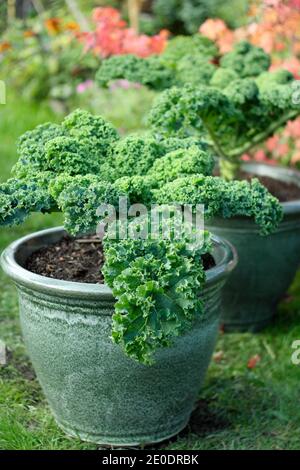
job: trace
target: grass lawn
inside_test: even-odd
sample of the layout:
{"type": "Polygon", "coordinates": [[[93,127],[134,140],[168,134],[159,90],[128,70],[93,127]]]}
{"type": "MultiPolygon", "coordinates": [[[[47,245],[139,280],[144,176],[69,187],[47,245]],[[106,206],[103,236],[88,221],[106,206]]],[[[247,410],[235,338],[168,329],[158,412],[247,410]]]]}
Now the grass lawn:
{"type": "MultiPolygon", "coordinates": [[[[212,449],[300,449],[300,418],[299,395],[300,366],[291,364],[292,342],[300,338],[300,272],[289,294],[280,307],[274,325],[259,334],[221,334],[216,348],[217,354],[210,367],[204,387],[199,397],[199,406],[192,417],[189,427],[173,440],[161,445],[161,449],[197,450],[212,449]],[[253,370],[247,367],[248,360],[258,354],[261,359],[253,370]]],[[[96,449],[94,445],[67,438],[55,424],[34,374],[24,347],[19,327],[17,297],[13,286],[1,271],[0,278],[0,339],[6,343],[8,350],[6,366],[0,366],[0,449],[51,449],[96,449]]],[[[15,159],[15,140],[22,132],[46,120],[55,120],[55,116],[44,106],[33,107],[8,97],[8,105],[0,107],[0,178],[5,180],[15,159]]],[[[60,223],[60,215],[42,216],[35,215],[21,228],[0,229],[0,251],[10,242],[27,233],[60,223]]]]}

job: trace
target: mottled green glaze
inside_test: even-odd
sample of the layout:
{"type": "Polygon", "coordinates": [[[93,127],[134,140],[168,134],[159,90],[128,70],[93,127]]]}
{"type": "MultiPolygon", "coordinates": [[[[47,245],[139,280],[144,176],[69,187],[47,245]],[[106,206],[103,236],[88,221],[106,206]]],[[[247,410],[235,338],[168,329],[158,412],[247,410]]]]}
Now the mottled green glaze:
{"type": "Polygon", "coordinates": [[[156,356],[156,364],[150,367],[142,365],[126,357],[121,349],[111,341],[111,319],[114,307],[114,299],[108,286],[84,284],[55,280],[38,276],[22,268],[26,259],[30,253],[61,238],[64,233],[62,229],[52,229],[36,233],[11,245],[2,255],[2,266],[16,284],[19,291],[21,323],[26,345],[39,380],[57,421],[67,434],[100,444],[121,445],[133,445],[161,441],[179,432],[188,422],[214,348],[220,319],[220,305],[221,289],[229,273],[236,264],[236,255],[230,246],[218,238],[214,237],[214,255],[217,265],[207,272],[207,282],[204,294],[206,305],[205,319],[197,322],[190,332],[176,341],[174,347],[160,350],[156,356]]]}
{"type": "MultiPolygon", "coordinates": [[[[300,200],[283,203],[284,218],[276,232],[269,236],[260,236],[258,228],[253,221],[245,218],[222,219],[216,218],[209,223],[209,228],[213,233],[230,241],[237,249],[239,260],[238,267],[231,275],[223,291],[223,312],[221,320],[226,331],[258,331],[270,323],[274,315],[278,302],[284,295],[291,283],[300,264],[300,200]]],[[[259,164],[246,164],[243,170],[258,174],[265,175],[285,181],[294,182],[300,186],[300,173],[289,169],[259,164]]]]}

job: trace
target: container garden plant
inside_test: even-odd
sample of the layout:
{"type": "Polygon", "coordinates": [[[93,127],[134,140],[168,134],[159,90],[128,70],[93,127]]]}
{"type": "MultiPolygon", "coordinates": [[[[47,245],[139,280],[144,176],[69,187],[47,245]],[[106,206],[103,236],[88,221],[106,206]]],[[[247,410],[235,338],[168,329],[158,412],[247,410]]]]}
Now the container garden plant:
{"type": "Polygon", "coordinates": [[[137,82],[153,90],[160,91],[176,86],[182,86],[187,84],[198,85],[207,85],[221,88],[238,78],[255,77],[268,70],[271,62],[270,56],[260,48],[252,45],[246,41],[238,42],[232,51],[221,56],[217,46],[214,42],[199,34],[191,36],[178,36],[170,40],[165,49],[161,54],[143,58],[131,54],[123,55],[116,55],[103,60],[96,75],[96,81],[100,87],[108,87],[112,81],[123,79],[133,82],[137,82]]]}
{"type": "Polygon", "coordinates": [[[241,217],[226,220],[216,217],[209,222],[209,226],[212,231],[230,241],[237,249],[240,261],[238,268],[232,275],[224,290],[223,302],[224,306],[222,321],[226,330],[243,330],[258,331],[271,321],[277,304],[288,288],[299,266],[300,240],[300,174],[293,170],[256,164],[243,164],[242,155],[258,144],[264,141],[289,120],[297,117],[300,113],[300,107],[294,96],[296,90],[292,75],[288,71],[262,72],[257,76],[259,61],[238,60],[239,54],[237,49],[223,56],[221,63],[232,67],[231,71],[221,67],[214,76],[213,84],[195,86],[188,84],[183,87],[173,87],[165,91],[158,96],[149,117],[154,132],[161,136],[182,136],[192,135],[206,140],[213,149],[218,158],[219,171],[222,177],[229,181],[236,179],[249,178],[255,174],[275,194],[281,199],[284,217],[276,232],[269,237],[261,237],[252,220],[241,217]],[[233,70],[236,74],[239,68],[239,76],[244,78],[228,79],[233,70]]]}
{"type": "Polygon", "coordinates": [[[32,234],[12,244],[2,255],[2,266],[15,283],[19,293],[21,322],[26,345],[38,377],[58,424],[70,435],[102,444],[131,445],[160,441],[180,431],[187,423],[212,354],[219,325],[221,289],[236,263],[235,251],[229,243],[204,231],[202,240],[197,239],[199,232],[195,229],[186,232],[180,225],[179,237],[169,236],[122,237],[120,233],[144,233],[144,228],[149,226],[149,218],[144,214],[124,220],[119,215],[114,238],[109,228],[103,239],[92,236],[104,213],[111,215],[119,206],[120,198],[128,198],[131,204],[143,203],[146,210],[153,203],[166,205],[172,214],[168,223],[176,221],[174,203],[189,204],[191,214],[198,204],[205,204],[205,214],[228,217],[238,215],[254,217],[262,232],[269,233],[276,229],[282,215],[280,204],[257,180],[228,182],[212,175],[214,160],[206,145],[193,138],[177,138],[157,139],[149,133],[120,138],[115,129],[102,118],[77,109],[60,124],[46,124],[26,133],[20,140],[18,148],[19,159],[13,170],[14,177],[0,186],[1,225],[21,224],[31,212],[49,212],[59,210],[64,214],[64,229],[57,228],[32,234]],[[88,259],[95,255],[97,259],[92,270],[88,259]],[[106,210],[101,214],[99,210],[104,202],[106,210]],[[73,271],[68,267],[70,258],[74,267],[73,271]],[[90,246],[85,252],[80,246],[90,246]]]}
{"type": "Polygon", "coordinates": [[[122,79],[128,80],[130,82],[137,82],[153,90],[160,91],[182,83],[198,82],[196,84],[208,83],[218,67],[213,63],[216,59],[218,55],[218,49],[212,41],[199,34],[191,36],[177,36],[169,41],[164,51],[159,54],[152,55],[148,57],[138,57],[134,54],[116,55],[110,57],[103,60],[96,75],[96,81],[100,87],[107,87],[111,82],[122,79]]]}

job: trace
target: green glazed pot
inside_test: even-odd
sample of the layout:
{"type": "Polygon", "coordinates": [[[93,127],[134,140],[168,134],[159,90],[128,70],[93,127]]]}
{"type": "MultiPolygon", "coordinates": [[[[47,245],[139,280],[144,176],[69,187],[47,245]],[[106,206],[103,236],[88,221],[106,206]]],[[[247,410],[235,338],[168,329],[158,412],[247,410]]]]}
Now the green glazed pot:
{"type": "Polygon", "coordinates": [[[205,317],[196,323],[192,330],[177,339],[173,347],[159,350],[156,355],[156,365],[145,366],[125,356],[123,351],[111,341],[111,318],[114,311],[114,299],[110,289],[105,285],[76,283],[51,279],[34,274],[23,268],[26,259],[34,251],[59,240],[65,233],[61,227],[39,232],[25,237],[9,246],[2,255],[2,267],[15,283],[19,294],[21,323],[26,346],[38,378],[59,426],[69,435],[100,444],[123,446],[135,445],[161,441],[178,433],[188,422],[213,351],[219,326],[221,290],[229,274],[236,264],[236,253],[229,244],[217,237],[213,239],[215,267],[207,271],[207,283],[203,294],[206,307],[205,317]]]}
{"type": "MultiPolygon", "coordinates": [[[[275,233],[269,236],[261,236],[258,229],[253,220],[245,218],[237,218],[228,219],[214,218],[208,225],[209,229],[215,234],[228,240],[236,247],[239,259],[238,267],[230,276],[222,295],[223,308],[221,321],[224,326],[225,331],[259,331],[272,321],[278,302],[282,298],[292,282],[300,263],[300,200],[282,203],[284,215],[283,220],[275,233]]],[[[260,175],[265,175],[277,179],[289,182],[293,182],[300,186],[300,173],[290,169],[261,164],[250,163],[243,166],[243,170],[260,175]]]]}

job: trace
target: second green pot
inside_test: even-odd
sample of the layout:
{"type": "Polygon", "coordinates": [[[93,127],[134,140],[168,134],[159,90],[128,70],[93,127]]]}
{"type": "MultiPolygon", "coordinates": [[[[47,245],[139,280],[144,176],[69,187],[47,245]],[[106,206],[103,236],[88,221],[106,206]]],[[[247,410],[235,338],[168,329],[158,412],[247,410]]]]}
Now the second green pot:
{"type": "MultiPolygon", "coordinates": [[[[278,302],[282,298],[292,282],[300,263],[300,200],[283,203],[284,217],[276,232],[269,236],[261,236],[258,228],[252,220],[245,218],[237,218],[227,219],[215,218],[208,224],[209,228],[213,233],[230,241],[237,249],[239,260],[237,268],[231,275],[223,291],[223,311],[221,321],[226,331],[259,331],[272,321],[278,302]]],[[[289,169],[254,163],[244,165],[243,170],[253,173],[267,176],[288,182],[293,182],[300,186],[300,173],[289,169]]]]}

